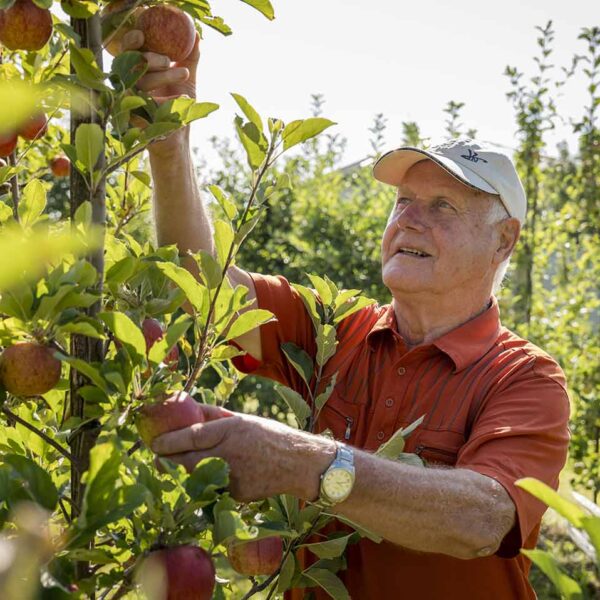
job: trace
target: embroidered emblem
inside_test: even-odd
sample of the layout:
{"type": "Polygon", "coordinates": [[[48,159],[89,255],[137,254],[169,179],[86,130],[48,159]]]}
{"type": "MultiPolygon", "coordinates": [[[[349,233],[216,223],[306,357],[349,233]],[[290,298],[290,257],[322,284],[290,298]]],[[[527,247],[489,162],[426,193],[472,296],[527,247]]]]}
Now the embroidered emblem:
{"type": "Polygon", "coordinates": [[[477,163],[480,161],[485,162],[483,163],[488,163],[488,161],[481,157],[475,152],[473,152],[470,148],[468,151],[468,155],[461,155],[461,157],[472,162],[477,163]]]}

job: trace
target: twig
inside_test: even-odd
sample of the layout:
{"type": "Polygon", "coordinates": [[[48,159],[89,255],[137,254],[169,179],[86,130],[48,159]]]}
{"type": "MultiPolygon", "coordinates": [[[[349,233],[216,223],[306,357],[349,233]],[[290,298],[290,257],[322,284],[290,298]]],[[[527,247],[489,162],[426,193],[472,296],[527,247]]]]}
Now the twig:
{"type": "MultiPolygon", "coordinates": [[[[232,240],[223,269],[221,280],[216,289],[210,305],[203,331],[201,335],[200,347],[198,353],[192,372],[184,388],[184,392],[189,392],[193,386],[196,379],[202,367],[205,358],[208,333],[208,329],[212,319],[218,297],[232,259],[235,242],[232,240]]],[[[240,220],[241,225],[245,224],[245,219],[250,209],[255,198],[261,181],[267,170],[273,164],[270,160],[275,146],[272,144],[266,156],[263,164],[255,180],[250,196],[240,220]]]]}
{"type": "Polygon", "coordinates": [[[20,424],[40,437],[66,458],[71,461],[72,464],[79,468],[78,462],[69,451],[43,432],[20,417],[5,407],[0,408],[4,414],[11,419],[20,424]]]}
{"type": "Polygon", "coordinates": [[[59,497],[58,502],[64,517],[67,522],[67,524],[71,525],[71,518],[66,509],[63,502],[62,498],[59,497]]]}
{"type": "Polygon", "coordinates": [[[141,446],[141,440],[137,440],[133,445],[127,452],[127,455],[130,456],[138,450],[141,446]]]}
{"type": "MultiPolygon", "coordinates": [[[[13,214],[14,218],[17,223],[19,222],[19,217],[18,210],[20,197],[19,192],[18,173],[15,173],[10,180],[12,196],[13,210],[13,214]]],[[[15,150],[9,155],[9,163],[11,167],[16,168],[17,163],[16,159],[15,150]]]]}

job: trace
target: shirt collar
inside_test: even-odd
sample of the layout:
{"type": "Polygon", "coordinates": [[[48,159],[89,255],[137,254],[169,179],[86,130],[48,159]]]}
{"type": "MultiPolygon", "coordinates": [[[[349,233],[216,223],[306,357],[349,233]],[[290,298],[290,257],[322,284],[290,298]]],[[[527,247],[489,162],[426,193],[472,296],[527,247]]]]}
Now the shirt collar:
{"type": "MultiPolygon", "coordinates": [[[[460,371],[482,357],[494,344],[500,332],[499,308],[497,300],[493,295],[489,308],[474,318],[448,332],[431,343],[434,346],[447,355],[454,363],[456,372],[460,371]]],[[[371,348],[375,350],[375,341],[381,331],[389,331],[396,337],[401,339],[398,331],[393,304],[382,307],[383,311],[367,335],[367,342],[371,348]]]]}

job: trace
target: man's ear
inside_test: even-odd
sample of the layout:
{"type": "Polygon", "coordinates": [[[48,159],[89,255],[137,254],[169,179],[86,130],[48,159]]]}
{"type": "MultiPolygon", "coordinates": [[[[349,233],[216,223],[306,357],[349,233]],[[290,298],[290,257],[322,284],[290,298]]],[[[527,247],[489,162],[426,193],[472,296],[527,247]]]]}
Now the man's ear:
{"type": "Polygon", "coordinates": [[[503,262],[511,255],[520,235],[521,226],[519,220],[513,217],[504,220],[497,224],[499,230],[498,245],[495,252],[494,261],[497,265],[503,262]]]}

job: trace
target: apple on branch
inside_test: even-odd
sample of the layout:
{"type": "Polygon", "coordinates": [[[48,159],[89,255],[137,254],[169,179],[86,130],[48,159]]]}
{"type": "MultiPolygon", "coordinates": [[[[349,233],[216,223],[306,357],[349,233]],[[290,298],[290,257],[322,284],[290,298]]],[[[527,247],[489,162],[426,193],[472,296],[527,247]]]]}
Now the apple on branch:
{"type": "Polygon", "coordinates": [[[193,22],[188,15],[178,8],[167,5],[157,5],[142,11],[137,18],[136,27],[144,33],[144,43],[143,50],[168,56],[172,62],[179,62],[185,60],[190,54],[194,46],[196,33],[193,22]]]}
{"type": "Polygon", "coordinates": [[[0,157],[6,157],[10,156],[15,149],[18,141],[18,137],[17,133],[10,132],[8,133],[0,134],[0,157]]]}
{"type": "Polygon", "coordinates": [[[245,541],[236,539],[229,543],[227,549],[227,555],[233,569],[240,574],[247,576],[270,575],[276,572],[281,563],[283,552],[283,545],[282,538],[278,536],[271,536],[255,540],[245,541]]]}
{"type": "Polygon", "coordinates": [[[145,593],[150,597],[162,600],[211,600],[215,584],[215,568],[211,558],[207,552],[199,547],[188,545],[184,545],[152,551],[142,560],[138,572],[138,577],[145,593]]]}
{"type": "Polygon", "coordinates": [[[39,138],[46,134],[47,130],[47,120],[46,115],[42,112],[38,112],[30,117],[18,130],[18,135],[28,140],[34,140],[39,138]]]}
{"type": "Polygon", "coordinates": [[[16,344],[5,349],[0,356],[0,381],[3,387],[10,393],[17,396],[32,396],[41,395],[54,388],[60,379],[61,369],[61,362],[54,355],[55,349],[33,342],[25,342],[16,344]]]}
{"type": "Polygon", "coordinates": [[[191,396],[182,390],[168,397],[149,404],[142,406],[135,416],[135,423],[139,434],[146,445],[150,446],[154,438],[164,433],[181,429],[197,423],[205,422],[202,406],[191,396]]]}
{"type": "Polygon", "coordinates": [[[51,160],[50,165],[51,170],[53,174],[57,177],[68,177],[70,173],[70,163],[69,159],[63,156],[59,156],[51,160]]]}
{"type": "Polygon", "coordinates": [[[0,43],[10,50],[19,50],[36,51],[41,49],[48,41],[52,33],[52,18],[50,10],[40,8],[31,0],[17,0],[9,8],[0,10],[0,43]]]}

